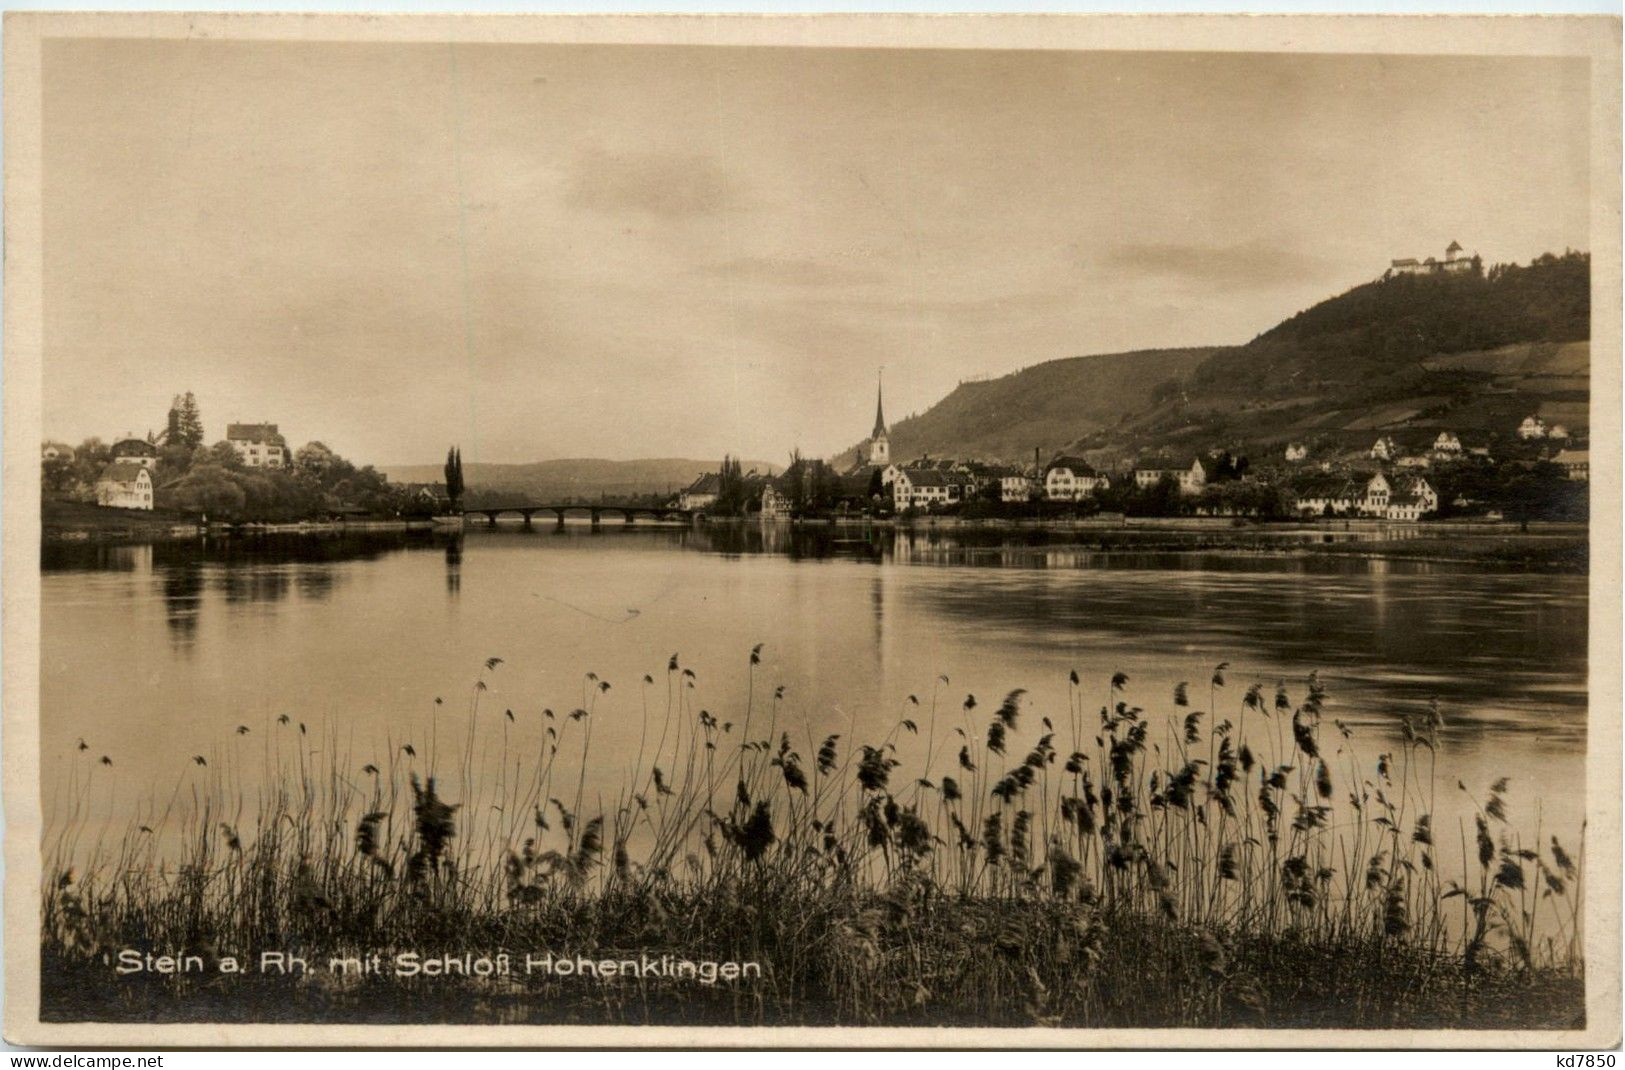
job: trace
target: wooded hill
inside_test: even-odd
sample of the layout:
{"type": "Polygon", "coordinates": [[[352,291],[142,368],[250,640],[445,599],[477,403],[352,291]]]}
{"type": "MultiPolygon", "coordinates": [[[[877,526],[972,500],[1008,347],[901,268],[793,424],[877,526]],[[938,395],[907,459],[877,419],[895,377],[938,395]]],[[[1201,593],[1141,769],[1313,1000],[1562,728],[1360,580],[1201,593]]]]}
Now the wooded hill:
{"type": "Polygon", "coordinates": [[[924,454],[1029,462],[1035,445],[1047,457],[1064,449],[1108,462],[1146,451],[1221,448],[1261,455],[1298,438],[1341,449],[1390,431],[1403,440],[1444,428],[1483,438],[1508,434],[1531,411],[1580,431],[1588,424],[1589,374],[1590,256],[1573,252],[1458,275],[1396,276],[1361,285],[1295,315],[1241,346],[1135,352],[1049,361],[992,381],[964,383],[933,408],[892,428],[892,454],[901,461],[924,454]]]}

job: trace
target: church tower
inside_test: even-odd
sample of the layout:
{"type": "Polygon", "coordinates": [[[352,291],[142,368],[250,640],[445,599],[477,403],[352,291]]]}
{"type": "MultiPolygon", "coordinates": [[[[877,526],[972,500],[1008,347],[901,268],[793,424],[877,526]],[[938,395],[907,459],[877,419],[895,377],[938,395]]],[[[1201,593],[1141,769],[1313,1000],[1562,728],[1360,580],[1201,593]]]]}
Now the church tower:
{"type": "Polygon", "coordinates": [[[877,380],[877,402],[876,419],[869,446],[869,465],[883,467],[889,464],[889,438],[883,414],[882,386],[877,380]]]}

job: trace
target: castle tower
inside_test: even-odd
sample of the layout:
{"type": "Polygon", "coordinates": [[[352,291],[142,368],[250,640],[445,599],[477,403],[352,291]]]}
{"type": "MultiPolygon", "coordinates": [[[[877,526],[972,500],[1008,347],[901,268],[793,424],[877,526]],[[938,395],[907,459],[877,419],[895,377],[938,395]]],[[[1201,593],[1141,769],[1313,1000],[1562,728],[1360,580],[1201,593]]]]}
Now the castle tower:
{"type": "Polygon", "coordinates": [[[889,464],[889,438],[883,414],[882,384],[877,380],[877,402],[876,419],[869,446],[869,464],[880,468],[889,464]]]}

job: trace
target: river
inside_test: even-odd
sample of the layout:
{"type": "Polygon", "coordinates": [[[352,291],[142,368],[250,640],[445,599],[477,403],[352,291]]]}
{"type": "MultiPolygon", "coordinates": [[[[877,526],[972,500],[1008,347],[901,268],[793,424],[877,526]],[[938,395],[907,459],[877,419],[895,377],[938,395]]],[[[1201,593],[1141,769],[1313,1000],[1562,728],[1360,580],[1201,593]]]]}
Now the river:
{"type": "Polygon", "coordinates": [[[476,699],[482,716],[506,716],[515,751],[540,745],[545,717],[596,701],[594,754],[587,796],[614,794],[639,749],[644,703],[664,703],[671,659],[692,672],[697,703],[724,720],[741,718],[752,685],[758,712],[782,685],[775,722],[806,756],[832,731],[853,743],[880,740],[905,716],[940,741],[974,694],[978,725],[1009,690],[1027,688],[1032,733],[1043,715],[1065,723],[1072,671],[1091,711],[1111,699],[1110,676],[1128,675],[1122,697],[1161,721],[1187,713],[1171,704],[1174,685],[1187,681],[1191,707],[1235,719],[1251,683],[1301,699],[1313,671],[1329,692],[1326,716],[1346,724],[1365,774],[1398,739],[1404,717],[1425,717],[1434,699],[1444,719],[1438,762],[1439,791],[1456,796],[1458,779],[1480,800],[1496,777],[1510,776],[1513,825],[1530,838],[1539,832],[1580,832],[1586,734],[1587,578],[1424,561],[1224,552],[1099,552],[1029,537],[825,529],[607,527],[601,533],[571,523],[565,530],[287,537],[125,545],[47,545],[42,588],[42,763],[47,826],[63,818],[67,771],[104,756],[93,796],[121,816],[168,789],[197,757],[230,767],[234,751],[299,725],[357,767],[407,743],[424,752],[459,729],[476,699]]]}

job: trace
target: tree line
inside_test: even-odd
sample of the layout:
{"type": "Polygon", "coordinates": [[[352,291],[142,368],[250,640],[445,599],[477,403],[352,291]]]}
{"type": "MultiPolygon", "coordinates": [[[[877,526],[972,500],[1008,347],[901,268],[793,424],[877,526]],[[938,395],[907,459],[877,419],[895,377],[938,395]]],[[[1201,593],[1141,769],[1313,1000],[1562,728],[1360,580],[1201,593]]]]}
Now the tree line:
{"type": "MultiPolygon", "coordinates": [[[[316,440],[293,452],[289,466],[283,468],[247,467],[235,447],[223,440],[209,446],[189,444],[190,435],[170,436],[156,447],[159,454],[153,472],[155,507],[230,521],[289,522],[357,512],[385,516],[427,515],[437,510],[435,504],[417,499],[370,465],[357,465],[316,440]]],[[[42,463],[42,487],[47,496],[94,503],[96,480],[111,461],[111,445],[94,436],[76,446],[71,457],[46,458],[42,463]]]]}

